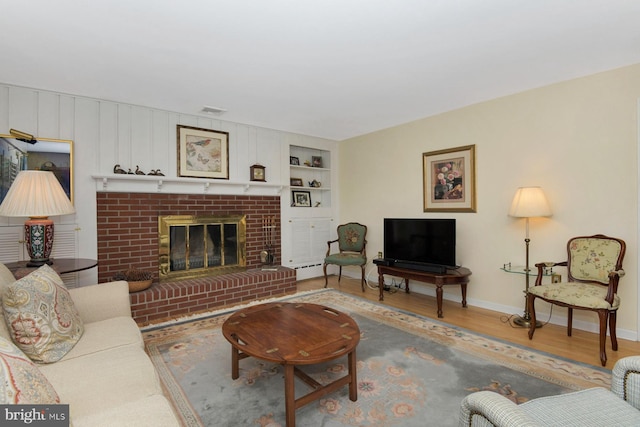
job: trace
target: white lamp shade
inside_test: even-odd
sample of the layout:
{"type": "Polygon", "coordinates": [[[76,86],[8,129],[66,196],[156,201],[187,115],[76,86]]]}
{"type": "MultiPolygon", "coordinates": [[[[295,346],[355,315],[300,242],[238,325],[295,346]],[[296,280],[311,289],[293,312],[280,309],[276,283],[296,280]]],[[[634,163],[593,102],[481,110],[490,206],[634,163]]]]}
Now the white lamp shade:
{"type": "Polygon", "coordinates": [[[0,216],[13,217],[44,217],[71,214],[76,211],[59,182],[52,172],[46,171],[24,170],[18,173],[0,207],[0,216]]]}
{"type": "Polygon", "coordinates": [[[527,218],[536,217],[547,217],[552,215],[552,213],[542,188],[538,187],[519,187],[515,194],[508,214],[513,217],[523,217],[527,218]]]}

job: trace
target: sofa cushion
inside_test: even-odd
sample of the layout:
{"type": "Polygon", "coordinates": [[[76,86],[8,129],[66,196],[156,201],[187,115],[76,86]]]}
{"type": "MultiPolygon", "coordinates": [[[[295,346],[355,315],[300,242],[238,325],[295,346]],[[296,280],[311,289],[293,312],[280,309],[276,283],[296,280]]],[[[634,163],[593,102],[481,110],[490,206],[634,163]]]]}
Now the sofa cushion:
{"type": "Polygon", "coordinates": [[[175,414],[169,401],[163,395],[154,395],[134,400],[105,410],[101,412],[96,412],[80,417],[73,418],[74,427],[93,427],[103,425],[107,425],[121,427],[138,427],[142,426],[165,427],[174,427],[178,425],[175,414]]]}
{"type": "Polygon", "coordinates": [[[2,300],[3,311],[4,317],[14,343],[30,358],[34,361],[42,363],[56,362],[69,352],[81,337],[84,330],[83,323],[61,278],[52,268],[45,264],[25,277],[13,283],[6,288],[2,300]]]}
{"type": "Polygon", "coordinates": [[[132,346],[143,349],[144,345],[141,333],[135,321],[130,317],[118,317],[97,322],[85,323],[84,327],[85,329],[82,338],[60,361],[65,361],[91,354],[116,348],[126,346],[132,346]]]}
{"type": "Polygon", "coordinates": [[[564,394],[533,399],[520,405],[520,408],[533,418],[542,426],[584,427],[589,426],[640,426],[640,411],[606,389],[601,387],[587,389],[564,394]]]}
{"type": "Polygon", "coordinates": [[[131,346],[125,346],[75,358],[67,361],[63,360],[52,364],[41,365],[40,369],[58,392],[60,397],[61,401],[70,405],[71,419],[75,420],[92,414],[101,412],[151,395],[162,394],[162,389],[157,374],[151,361],[142,348],[131,346]]]}
{"type": "Polygon", "coordinates": [[[0,338],[0,404],[51,404],[60,403],[58,395],[53,387],[47,379],[33,362],[19,349],[12,343],[4,338],[0,338]]]}

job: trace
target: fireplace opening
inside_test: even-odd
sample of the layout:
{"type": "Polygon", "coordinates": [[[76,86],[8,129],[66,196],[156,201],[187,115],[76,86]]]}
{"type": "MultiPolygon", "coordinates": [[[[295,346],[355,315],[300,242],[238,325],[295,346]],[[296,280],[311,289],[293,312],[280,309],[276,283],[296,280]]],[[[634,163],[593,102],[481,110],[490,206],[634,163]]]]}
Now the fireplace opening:
{"type": "Polygon", "coordinates": [[[212,216],[168,215],[159,217],[159,276],[161,280],[167,279],[226,274],[232,272],[245,270],[246,264],[246,215],[212,216]]]}

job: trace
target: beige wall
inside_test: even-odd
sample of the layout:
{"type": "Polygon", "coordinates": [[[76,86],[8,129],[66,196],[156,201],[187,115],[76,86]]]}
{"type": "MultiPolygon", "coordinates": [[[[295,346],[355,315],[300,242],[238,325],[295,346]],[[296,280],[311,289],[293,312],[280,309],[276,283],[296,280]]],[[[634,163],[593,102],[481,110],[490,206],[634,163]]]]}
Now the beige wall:
{"type": "MultiPolygon", "coordinates": [[[[372,259],[383,246],[382,227],[383,217],[451,217],[457,219],[457,261],[474,272],[468,291],[468,303],[512,314],[521,314],[524,307],[524,276],[501,272],[500,268],[504,263],[525,264],[525,221],[507,216],[511,200],[517,187],[539,185],[545,190],[553,211],[552,218],[531,220],[531,262],[566,259],[565,244],[571,236],[601,233],[622,238],[628,243],[624,267],[628,275],[622,280],[619,293],[623,300],[618,319],[619,337],[637,339],[638,283],[637,241],[638,205],[638,100],[640,96],[640,64],[493,100],[344,141],[340,143],[340,221],[356,220],[369,226],[367,253],[372,259]],[[477,213],[423,213],[422,152],[476,144],[477,188],[477,213]]],[[[577,315],[574,326],[595,331],[597,315],[577,315]]],[[[564,322],[566,310],[557,308],[553,312],[555,322],[564,322]]],[[[433,294],[433,287],[412,285],[415,290],[433,294]]],[[[450,288],[446,296],[459,301],[459,290],[450,288]]],[[[546,303],[537,302],[538,312],[548,312],[546,303]]]]}

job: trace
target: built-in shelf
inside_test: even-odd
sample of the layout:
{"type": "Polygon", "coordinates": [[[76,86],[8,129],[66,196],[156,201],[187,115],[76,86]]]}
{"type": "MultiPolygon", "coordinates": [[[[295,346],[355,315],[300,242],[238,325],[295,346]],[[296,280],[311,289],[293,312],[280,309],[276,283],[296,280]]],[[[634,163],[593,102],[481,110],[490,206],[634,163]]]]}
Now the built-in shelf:
{"type": "Polygon", "coordinates": [[[260,181],[248,181],[244,182],[236,181],[195,178],[186,178],[149,175],[115,174],[106,175],[91,175],[96,182],[96,191],[109,192],[156,192],[198,194],[280,194],[286,186],[260,181]]]}
{"type": "Polygon", "coordinates": [[[313,187],[305,186],[307,187],[301,186],[290,186],[290,189],[295,190],[301,190],[320,191],[331,191],[331,188],[327,187],[313,187]]]}
{"type": "Polygon", "coordinates": [[[319,167],[314,167],[303,165],[290,165],[291,170],[301,170],[317,172],[328,171],[332,170],[331,169],[319,167]]]}
{"type": "Polygon", "coordinates": [[[308,207],[304,204],[299,204],[295,202],[293,192],[303,192],[308,191],[310,196],[310,203],[312,208],[331,208],[331,156],[330,151],[308,147],[291,145],[289,150],[290,160],[289,170],[290,174],[290,182],[297,180],[301,180],[304,186],[292,185],[289,187],[291,191],[291,202],[290,204],[292,208],[303,208],[308,207]],[[312,187],[309,183],[313,181],[320,182],[320,187],[312,187]]]}

